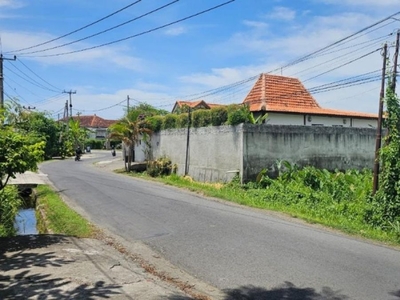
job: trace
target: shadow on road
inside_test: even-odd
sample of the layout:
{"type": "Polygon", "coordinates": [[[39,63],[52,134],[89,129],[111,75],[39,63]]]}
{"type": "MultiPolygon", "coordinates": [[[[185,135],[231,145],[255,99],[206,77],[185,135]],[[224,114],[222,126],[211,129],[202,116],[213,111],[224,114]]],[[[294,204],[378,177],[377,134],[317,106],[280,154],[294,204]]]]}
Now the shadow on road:
{"type": "Polygon", "coordinates": [[[280,300],[284,299],[297,300],[344,300],[350,298],[336,291],[334,291],[328,287],[323,287],[321,292],[317,292],[314,288],[304,288],[296,287],[293,283],[289,282],[285,282],[284,284],[275,288],[268,290],[258,287],[251,286],[247,286],[241,287],[237,289],[231,289],[225,290],[226,296],[223,300],[262,300],[266,299],[271,300],[280,300]]]}
{"type": "Polygon", "coordinates": [[[400,290],[392,292],[391,291],[390,295],[394,296],[400,299],[400,290]]]}
{"type": "Polygon", "coordinates": [[[43,300],[48,299],[89,299],[110,298],[111,295],[120,294],[117,290],[121,286],[106,284],[101,280],[92,285],[84,283],[72,285],[69,278],[54,277],[51,273],[46,271],[46,268],[57,268],[72,263],[73,261],[56,256],[53,251],[37,253],[35,251],[27,252],[24,251],[37,249],[41,248],[45,249],[50,246],[65,241],[66,237],[57,235],[34,235],[30,236],[21,236],[10,238],[0,238],[0,299],[27,299],[33,297],[43,300]],[[35,271],[29,270],[33,267],[35,271]],[[6,275],[8,271],[11,275],[6,275]],[[40,272],[36,272],[39,268],[40,272]]]}

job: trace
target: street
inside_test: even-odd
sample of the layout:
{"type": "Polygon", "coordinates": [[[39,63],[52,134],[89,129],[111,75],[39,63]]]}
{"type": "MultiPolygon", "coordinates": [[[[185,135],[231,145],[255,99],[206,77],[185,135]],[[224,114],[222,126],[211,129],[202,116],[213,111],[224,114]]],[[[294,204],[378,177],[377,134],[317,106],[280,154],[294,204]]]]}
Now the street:
{"type": "MultiPolygon", "coordinates": [[[[276,215],[207,198],[183,190],[106,171],[93,165],[94,163],[113,159],[109,151],[93,151],[92,155],[86,153],[78,163],[71,159],[43,163],[40,168],[63,194],[73,201],[72,207],[77,206],[85,212],[91,222],[127,240],[143,242],[179,268],[204,281],[225,291],[227,295],[242,293],[254,297],[250,299],[400,299],[400,250],[374,244],[287,218],[281,218],[276,215]]],[[[123,163],[119,152],[116,159],[120,159],[122,169],[123,163]]]]}

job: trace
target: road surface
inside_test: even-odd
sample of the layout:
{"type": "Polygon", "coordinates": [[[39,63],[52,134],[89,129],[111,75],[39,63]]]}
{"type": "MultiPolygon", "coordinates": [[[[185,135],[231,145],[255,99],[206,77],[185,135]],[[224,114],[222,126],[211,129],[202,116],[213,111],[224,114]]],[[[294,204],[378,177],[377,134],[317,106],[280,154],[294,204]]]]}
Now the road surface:
{"type": "MultiPolygon", "coordinates": [[[[40,170],[47,174],[58,190],[76,202],[86,213],[94,223],[130,241],[142,241],[176,266],[205,282],[224,290],[228,299],[234,299],[238,295],[246,295],[250,299],[356,299],[365,300],[400,299],[400,251],[395,249],[363,241],[287,218],[210,199],[178,189],[103,171],[92,163],[113,159],[109,152],[95,151],[89,155],[84,155],[82,161],[76,163],[73,159],[44,163],[40,170]]],[[[119,152],[116,159],[121,159],[119,152]]]]}

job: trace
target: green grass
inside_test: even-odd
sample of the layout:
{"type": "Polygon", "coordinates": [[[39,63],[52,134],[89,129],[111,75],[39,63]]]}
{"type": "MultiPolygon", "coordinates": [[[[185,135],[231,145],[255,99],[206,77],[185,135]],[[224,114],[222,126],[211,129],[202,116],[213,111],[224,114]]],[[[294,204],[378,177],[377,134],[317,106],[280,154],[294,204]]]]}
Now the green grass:
{"type": "Polygon", "coordinates": [[[45,233],[49,229],[51,233],[79,237],[91,237],[94,235],[95,229],[90,223],[67,205],[53,189],[46,185],[40,185],[37,187],[38,207],[37,211],[38,229],[40,233],[45,233]],[[39,209],[44,212],[45,218],[43,219],[39,211],[39,209]]]}
{"type": "MultiPolygon", "coordinates": [[[[292,202],[295,187],[288,191],[288,186],[281,185],[281,191],[277,185],[270,188],[243,187],[238,184],[204,183],[196,182],[190,179],[174,175],[154,178],[149,176],[145,173],[131,173],[124,174],[135,177],[160,182],[169,185],[185,189],[210,197],[214,197],[250,207],[268,210],[283,213],[289,216],[300,219],[312,224],[318,224],[355,236],[382,242],[393,245],[400,245],[400,235],[395,230],[384,230],[372,226],[365,222],[363,217],[364,213],[367,208],[367,204],[365,200],[358,200],[361,198],[343,200],[339,201],[325,200],[327,196],[322,194],[317,200],[321,202],[311,203],[306,198],[304,201],[292,202]],[[278,194],[278,198],[274,200],[274,194],[278,194]]],[[[119,170],[118,173],[124,173],[123,170],[119,170]]]]}

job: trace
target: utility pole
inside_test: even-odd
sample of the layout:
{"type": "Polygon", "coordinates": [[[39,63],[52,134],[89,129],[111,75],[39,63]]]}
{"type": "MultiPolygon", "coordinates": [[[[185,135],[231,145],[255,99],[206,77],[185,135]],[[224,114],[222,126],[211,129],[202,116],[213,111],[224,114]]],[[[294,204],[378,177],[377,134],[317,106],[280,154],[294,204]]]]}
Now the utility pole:
{"type": "Polygon", "coordinates": [[[127,115],[129,114],[129,110],[130,102],[129,104],[130,98],[128,94],[127,96],[127,115]]]}
{"type": "Polygon", "coordinates": [[[72,117],[72,96],[70,95],[75,94],[76,94],[76,91],[71,91],[73,90],[67,91],[64,90],[63,93],[65,93],[69,94],[69,99],[70,115],[71,119],[72,117]]]}
{"type": "Polygon", "coordinates": [[[188,165],[189,157],[189,144],[190,136],[191,118],[191,109],[189,106],[188,111],[188,120],[187,137],[186,151],[185,168],[185,176],[188,175],[189,169],[189,163],[188,165]]]}
{"type": "Polygon", "coordinates": [[[383,50],[383,63],[382,72],[381,87],[379,103],[378,121],[377,128],[376,140],[375,155],[374,167],[373,184],[373,191],[372,193],[374,196],[379,186],[379,177],[380,161],[379,163],[380,157],[379,152],[381,147],[382,127],[382,119],[384,98],[385,86],[386,72],[387,50],[387,44],[385,43],[383,50]]]}
{"type": "Polygon", "coordinates": [[[15,56],[11,59],[12,58],[5,58],[1,53],[0,56],[0,109],[4,108],[4,80],[3,65],[3,61],[6,60],[10,60],[14,61],[16,60],[16,56],[14,55],[15,56]]]}
{"type": "Polygon", "coordinates": [[[393,92],[394,94],[396,90],[397,68],[399,52],[399,48],[400,34],[400,30],[398,30],[397,33],[396,44],[394,58],[394,68],[392,78],[391,88],[393,92]]]}

